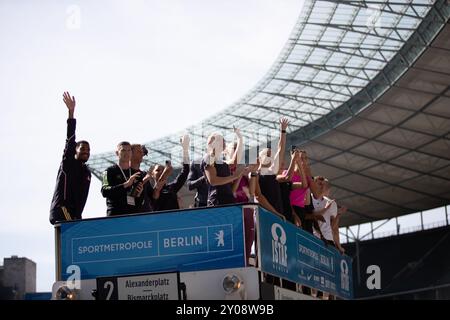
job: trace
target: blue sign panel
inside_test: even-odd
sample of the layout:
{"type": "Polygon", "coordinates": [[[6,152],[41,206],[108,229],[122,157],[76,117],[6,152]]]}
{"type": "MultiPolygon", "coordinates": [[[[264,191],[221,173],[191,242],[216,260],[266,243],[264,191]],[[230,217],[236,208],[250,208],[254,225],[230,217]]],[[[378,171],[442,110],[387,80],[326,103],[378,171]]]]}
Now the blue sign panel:
{"type": "Polygon", "coordinates": [[[36,292],[34,293],[25,293],[24,298],[24,300],[51,300],[52,296],[52,292],[36,292]]]}
{"type": "Polygon", "coordinates": [[[268,273],[330,293],[350,300],[353,296],[352,275],[352,259],[345,255],[341,255],[333,246],[325,246],[324,242],[307,232],[298,228],[289,222],[285,222],[276,216],[261,208],[259,210],[259,239],[260,243],[259,247],[261,260],[261,270],[268,273]]]}
{"type": "Polygon", "coordinates": [[[65,280],[72,275],[68,270],[80,270],[81,279],[90,279],[102,276],[108,276],[151,272],[192,271],[244,267],[245,263],[244,255],[243,218],[241,205],[229,207],[201,209],[166,213],[130,216],[90,220],[83,220],[62,224],[60,236],[61,244],[61,279],[65,280]]]}

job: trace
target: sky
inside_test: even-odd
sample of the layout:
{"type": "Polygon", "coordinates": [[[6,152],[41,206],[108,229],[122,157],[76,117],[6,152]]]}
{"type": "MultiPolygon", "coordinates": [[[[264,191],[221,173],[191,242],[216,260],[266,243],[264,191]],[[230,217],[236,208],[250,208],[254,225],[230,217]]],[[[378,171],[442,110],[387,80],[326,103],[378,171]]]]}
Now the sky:
{"type": "MultiPolygon", "coordinates": [[[[37,291],[50,291],[55,278],[54,230],[48,220],[50,204],[65,141],[67,110],[62,100],[63,91],[68,91],[76,97],[77,140],[85,139],[90,142],[92,154],[113,150],[117,142],[127,140],[133,143],[147,142],[187,127],[231,105],[253,87],[266,73],[281,51],[301,11],[303,0],[106,0],[86,1],[42,0],[0,0],[0,145],[2,152],[0,195],[0,258],[16,255],[29,258],[37,263],[37,291]]],[[[83,218],[106,216],[106,204],[100,193],[100,181],[93,179],[83,218]]]]}

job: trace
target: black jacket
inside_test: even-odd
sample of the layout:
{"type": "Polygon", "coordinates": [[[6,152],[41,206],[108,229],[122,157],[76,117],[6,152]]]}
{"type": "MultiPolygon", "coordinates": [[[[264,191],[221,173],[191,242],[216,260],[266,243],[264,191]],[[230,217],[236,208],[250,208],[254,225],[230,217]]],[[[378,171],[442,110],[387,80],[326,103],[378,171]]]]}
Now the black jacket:
{"type": "Polygon", "coordinates": [[[168,184],[164,185],[160,192],[160,196],[156,200],[152,198],[152,206],[154,211],[170,210],[179,209],[177,194],[182,187],[186,181],[187,177],[189,173],[189,164],[183,164],[182,170],[175,180],[168,184]]]}
{"type": "Polygon", "coordinates": [[[75,135],[76,123],[76,119],[67,119],[67,138],[62,161],[59,168],[56,181],[56,185],[50,209],[50,222],[53,224],[58,221],[62,221],[66,220],[63,212],[61,208],[65,207],[70,215],[71,219],[81,219],[83,210],[87,200],[91,179],[91,172],[84,162],[75,159],[76,147],[75,135]]]}
{"type": "Polygon", "coordinates": [[[123,184],[129,179],[129,177],[139,171],[132,168],[126,169],[122,171],[120,167],[116,164],[114,164],[106,169],[103,174],[101,193],[106,198],[107,210],[107,215],[110,216],[128,214],[143,212],[142,211],[144,197],[142,193],[140,197],[134,199],[135,206],[128,204],[127,199],[128,193],[131,191],[132,187],[124,188],[123,184]],[[122,175],[125,174],[125,177],[122,175]]]}
{"type": "Polygon", "coordinates": [[[200,164],[196,164],[193,160],[190,166],[190,171],[187,180],[187,185],[190,191],[196,188],[197,192],[195,196],[195,200],[196,206],[207,206],[208,190],[208,185],[205,177],[201,169],[200,164]]]}

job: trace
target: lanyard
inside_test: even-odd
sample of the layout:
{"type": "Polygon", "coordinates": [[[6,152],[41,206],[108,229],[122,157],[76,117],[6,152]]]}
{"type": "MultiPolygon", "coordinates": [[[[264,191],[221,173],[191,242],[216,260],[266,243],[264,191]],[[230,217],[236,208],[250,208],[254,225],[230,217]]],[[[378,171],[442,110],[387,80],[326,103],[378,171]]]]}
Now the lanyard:
{"type": "MultiPolygon", "coordinates": [[[[118,166],[125,180],[126,183],[128,179],[127,178],[125,174],[124,173],[124,172],[120,166],[118,166]]],[[[129,168],[129,175],[131,178],[131,168],[129,168]]]]}

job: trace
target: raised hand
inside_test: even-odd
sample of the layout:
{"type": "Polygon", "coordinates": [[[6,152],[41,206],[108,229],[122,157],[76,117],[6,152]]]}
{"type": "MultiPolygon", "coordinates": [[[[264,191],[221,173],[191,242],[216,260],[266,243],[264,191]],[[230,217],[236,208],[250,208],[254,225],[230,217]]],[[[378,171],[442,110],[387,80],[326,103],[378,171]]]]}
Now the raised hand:
{"type": "Polygon", "coordinates": [[[183,148],[184,149],[188,149],[189,147],[190,142],[190,138],[189,135],[185,134],[187,135],[182,136],[180,139],[181,144],[183,148]]]}
{"type": "Polygon", "coordinates": [[[288,119],[283,117],[284,118],[281,118],[279,122],[280,124],[281,130],[286,130],[288,126],[289,122],[289,120],[288,119]]]}
{"type": "Polygon", "coordinates": [[[237,128],[233,126],[233,130],[236,135],[238,138],[242,137],[242,135],[239,128],[237,128]]]}
{"type": "Polygon", "coordinates": [[[76,102],[74,96],[71,96],[69,92],[64,92],[63,95],[63,100],[66,105],[68,109],[69,114],[69,118],[73,118],[76,102]]]}

